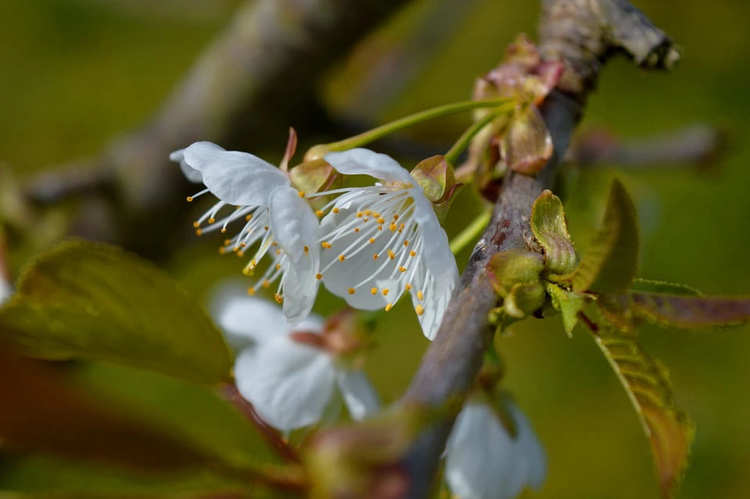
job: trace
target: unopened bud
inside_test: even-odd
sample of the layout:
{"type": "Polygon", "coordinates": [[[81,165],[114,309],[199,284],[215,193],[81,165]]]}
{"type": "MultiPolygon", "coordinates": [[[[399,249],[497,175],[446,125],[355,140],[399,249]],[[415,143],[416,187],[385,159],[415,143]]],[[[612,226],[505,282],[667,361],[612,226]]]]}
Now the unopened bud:
{"type": "Polygon", "coordinates": [[[422,188],[425,195],[428,199],[434,203],[440,203],[446,201],[446,199],[455,189],[456,184],[454,171],[451,165],[446,161],[442,155],[436,155],[421,161],[411,172],[412,176],[422,188]]]}
{"type": "Polygon", "coordinates": [[[507,297],[510,293],[515,285],[539,282],[541,273],[544,268],[544,260],[542,256],[536,253],[519,250],[510,250],[495,254],[488,265],[491,280],[494,290],[503,298],[507,297]]]}
{"type": "Polygon", "coordinates": [[[333,183],[337,177],[337,173],[327,162],[322,159],[317,159],[306,161],[294,167],[290,171],[290,180],[295,189],[305,193],[313,193],[328,189],[333,183]]]}

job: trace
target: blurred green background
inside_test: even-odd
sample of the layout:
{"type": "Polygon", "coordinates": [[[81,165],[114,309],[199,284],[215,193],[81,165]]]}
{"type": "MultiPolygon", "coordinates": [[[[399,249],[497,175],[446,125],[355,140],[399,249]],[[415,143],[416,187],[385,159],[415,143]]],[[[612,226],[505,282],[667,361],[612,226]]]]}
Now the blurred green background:
{"type": "MultiPolygon", "coordinates": [[[[590,99],[581,129],[604,129],[624,138],[644,137],[699,122],[714,125],[729,132],[730,148],[707,172],[689,168],[626,170],[607,168],[566,170],[566,200],[574,234],[597,219],[596,207],[607,179],[614,173],[623,178],[636,199],[643,228],[641,276],[683,282],[710,293],[749,293],[750,183],[747,117],[750,113],[747,26],[750,4],[741,0],[660,0],[634,2],[683,47],[683,59],[672,74],[646,73],[619,59],[606,66],[595,94],[590,99]]],[[[143,123],[157,108],[204,47],[230,19],[238,1],[201,0],[153,2],[142,0],[5,0],[0,3],[0,112],[0,162],[22,178],[56,164],[95,153],[117,135],[143,123]]],[[[507,385],[532,421],[549,454],[549,476],[542,491],[529,497],[569,498],[659,497],[648,446],[626,397],[594,343],[581,328],[568,340],[557,320],[525,322],[497,343],[508,365],[507,385]]],[[[363,78],[387,54],[394,52],[435,6],[436,0],[418,0],[344,58],[319,91],[331,109],[342,115],[378,120],[470,96],[474,78],[498,63],[505,46],[520,32],[535,34],[538,1],[477,0],[462,8],[432,51],[413,65],[403,85],[376,108],[363,100],[363,78]]],[[[684,332],[643,328],[642,341],[650,352],[669,366],[678,404],[694,419],[698,430],[680,498],[742,498],[750,496],[747,472],[750,467],[750,400],[746,395],[750,374],[750,327],[684,332]]],[[[108,365],[84,365],[67,372],[75,382],[206,445],[242,456],[266,456],[251,429],[211,393],[161,376],[108,365]]],[[[210,486],[212,477],[175,477],[167,481],[45,457],[0,458],[0,490],[137,492],[157,489],[179,492],[210,486]]],[[[385,402],[394,400],[403,392],[426,346],[409,306],[403,304],[378,320],[377,346],[367,366],[385,402]]],[[[195,241],[175,254],[167,264],[170,273],[208,302],[212,287],[224,277],[239,275],[239,261],[216,255],[216,239],[195,241]]],[[[427,143],[444,145],[466,125],[465,116],[418,129],[415,136],[427,143]]],[[[466,213],[452,213],[447,226],[455,233],[466,213]]],[[[322,313],[336,309],[337,301],[325,296],[318,306],[322,313]]],[[[280,148],[257,152],[274,160],[282,154],[280,148]]],[[[470,195],[463,194],[462,210],[472,209],[470,195]]]]}

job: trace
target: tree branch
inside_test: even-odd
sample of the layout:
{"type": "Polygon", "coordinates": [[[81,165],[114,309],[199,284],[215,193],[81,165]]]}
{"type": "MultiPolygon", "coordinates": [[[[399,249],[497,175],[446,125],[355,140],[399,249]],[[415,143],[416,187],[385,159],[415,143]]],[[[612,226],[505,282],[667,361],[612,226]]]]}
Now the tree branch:
{"type": "Polygon", "coordinates": [[[116,141],[96,158],[44,176],[28,188],[29,195],[39,201],[55,201],[66,195],[112,184],[117,194],[110,197],[119,215],[119,223],[131,233],[123,233],[123,243],[150,255],[169,238],[165,237],[179,213],[186,187],[178,168],[168,160],[169,153],[196,140],[211,140],[227,146],[256,146],[274,141],[282,144],[290,122],[298,126],[321,121],[325,114],[316,103],[316,83],[328,68],[379,23],[384,21],[409,0],[358,0],[354,9],[350,0],[259,0],[246,2],[238,11],[230,26],[210,45],[159,111],[145,127],[116,141]],[[152,217],[158,211],[162,216],[152,217]]]}
{"type": "Polygon", "coordinates": [[[593,131],[581,136],[568,151],[565,157],[566,162],[588,167],[605,164],[637,168],[648,168],[652,167],[671,168],[693,165],[708,167],[725,151],[727,140],[726,134],[715,128],[701,123],[692,126],[649,138],[629,141],[622,141],[604,131],[593,131]]]}
{"type": "MultiPolygon", "coordinates": [[[[585,99],[594,86],[599,71],[609,56],[618,51],[626,53],[644,67],[670,67],[678,57],[671,41],[625,0],[543,0],[540,24],[540,50],[545,60],[562,61],[566,68],[557,89],[548,96],[541,109],[554,143],[554,155],[542,171],[534,178],[511,172],[504,180],[491,222],[475,249],[437,335],[424,357],[420,367],[403,399],[402,403],[441,406],[465,398],[481,366],[483,353],[492,337],[487,321],[488,313],[497,301],[487,276],[486,265],[494,253],[516,248],[528,249],[533,239],[528,222],[533,201],[546,188],[552,188],[557,169],[567,149],[571,135],[580,118],[585,99]]],[[[409,451],[403,463],[411,478],[409,497],[418,498],[427,497],[453,421],[443,420],[427,428],[409,451]]]]}

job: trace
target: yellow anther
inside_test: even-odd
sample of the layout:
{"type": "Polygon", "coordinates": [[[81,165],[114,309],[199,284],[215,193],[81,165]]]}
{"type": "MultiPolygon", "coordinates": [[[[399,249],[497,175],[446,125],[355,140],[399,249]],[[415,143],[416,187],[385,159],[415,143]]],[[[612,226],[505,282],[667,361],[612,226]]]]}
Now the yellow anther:
{"type": "Polygon", "coordinates": [[[389,292],[389,289],[388,288],[384,288],[382,291],[383,296],[387,296],[389,292]]]}
{"type": "Polygon", "coordinates": [[[226,252],[226,248],[224,247],[219,247],[218,251],[220,255],[221,254],[224,254],[226,252]]]}
{"type": "Polygon", "coordinates": [[[409,244],[410,244],[408,240],[405,240],[404,243],[403,243],[406,248],[409,244]]]}
{"type": "Polygon", "coordinates": [[[407,268],[403,266],[400,266],[399,268],[399,272],[406,272],[407,268]]]}
{"type": "Polygon", "coordinates": [[[243,257],[245,252],[243,251],[245,250],[241,250],[237,251],[237,256],[239,257],[243,257]]]}
{"type": "Polygon", "coordinates": [[[250,221],[253,217],[253,214],[252,213],[247,215],[246,214],[245,219],[246,221],[250,221]]]}
{"type": "Polygon", "coordinates": [[[412,289],[412,285],[408,283],[405,285],[405,289],[408,291],[410,291],[412,289]]]}
{"type": "Polygon", "coordinates": [[[385,220],[381,217],[377,219],[377,223],[380,224],[384,224],[385,220]]]}
{"type": "Polygon", "coordinates": [[[398,214],[394,214],[393,217],[394,220],[398,220],[399,219],[399,215],[398,214]]]}
{"type": "Polygon", "coordinates": [[[322,279],[322,275],[321,273],[317,273],[316,276],[315,276],[317,280],[321,280],[322,279]]]}
{"type": "Polygon", "coordinates": [[[338,260],[341,262],[343,262],[345,259],[345,255],[342,254],[338,256],[338,260]]]}
{"type": "Polygon", "coordinates": [[[318,217],[324,216],[322,215],[324,214],[323,210],[315,210],[317,211],[315,212],[318,217]]]}
{"type": "Polygon", "coordinates": [[[274,296],[275,301],[280,304],[284,303],[283,302],[283,296],[277,293],[274,296]]]}
{"type": "Polygon", "coordinates": [[[363,216],[363,212],[357,212],[356,215],[357,218],[362,218],[363,216]]]}
{"type": "Polygon", "coordinates": [[[355,294],[355,289],[353,288],[349,288],[348,290],[348,294],[352,295],[355,294]]]}
{"type": "Polygon", "coordinates": [[[227,230],[226,227],[222,227],[220,231],[222,233],[226,233],[227,230]]]}
{"type": "Polygon", "coordinates": [[[411,250],[409,254],[410,254],[411,258],[412,257],[416,256],[416,251],[412,250],[411,250]]]}
{"type": "Polygon", "coordinates": [[[376,287],[372,287],[370,291],[372,295],[376,295],[378,292],[378,288],[376,287]]]}
{"type": "Polygon", "coordinates": [[[186,198],[187,202],[192,202],[194,198],[192,197],[194,196],[187,196],[186,198]]]}
{"type": "Polygon", "coordinates": [[[216,221],[214,217],[210,217],[208,221],[211,224],[215,223],[215,221],[216,221]]]}
{"type": "Polygon", "coordinates": [[[273,242],[270,244],[274,247],[278,246],[278,243],[277,242],[273,242]]]}
{"type": "Polygon", "coordinates": [[[391,223],[389,226],[389,230],[393,232],[397,230],[398,227],[397,226],[395,223],[391,223]]]}
{"type": "Polygon", "coordinates": [[[374,253],[373,256],[373,260],[377,260],[379,257],[378,253],[374,253]]]}
{"type": "Polygon", "coordinates": [[[373,211],[372,214],[374,218],[380,218],[381,216],[382,215],[377,212],[373,211]]]}
{"type": "Polygon", "coordinates": [[[309,248],[306,244],[303,248],[303,250],[305,254],[309,253],[309,248]]]}
{"type": "Polygon", "coordinates": [[[249,287],[247,291],[250,296],[256,295],[255,294],[256,291],[254,287],[249,287]]]}
{"type": "Polygon", "coordinates": [[[369,217],[364,217],[363,220],[363,222],[367,222],[369,221],[369,217]]]}
{"type": "Polygon", "coordinates": [[[376,239],[371,237],[369,240],[370,245],[371,244],[374,244],[375,240],[376,239]]]}
{"type": "Polygon", "coordinates": [[[300,198],[304,198],[305,196],[305,192],[303,191],[298,191],[298,194],[300,198]]]}
{"type": "Polygon", "coordinates": [[[424,295],[422,291],[420,289],[417,293],[417,297],[419,301],[422,301],[424,299],[424,295]]]}
{"type": "Polygon", "coordinates": [[[390,259],[395,259],[395,254],[392,250],[388,249],[387,251],[390,259]]]}
{"type": "Polygon", "coordinates": [[[364,215],[369,216],[372,214],[372,211],[368,209],[364,211],[364,215]]]}
{"type": "Polygon", "coordinates": [[[198,230],[197,228],[195,232],[197,236],[201,236],[203,232],[202,229],[199,228],[198,230]]]}
{"type": "Polygon", "coordinates": [[[334,207],[332,210],[332,211],[334,214],[338,214],[340,210],[338,209],[340,208],[334,207]]]}
{"type": "Polygon", "coordinates": [[[232,241],[229,239],[225,239],[224,241],[224,245],[226,246],[230,244],[232,241]]]}
{"type": "Polygon", "coordinates": [[[379,225],[378,228],[379,231],[382,231],[383,229],[383,225],[379,225]]]}
{"type": "Polygon", "coordinates": [[[385,309],[383,309],[387,312],[391,310],[393,306],[393,304],[392,303],[388,303],[385,307],[385,309]]]}
{"type": "Polygon", "coordinates": [[[270,286],[271,282],[267,280],[263,280],[261,285],[262,285],[263,288],[268,288],[270,286]]]}
{"type": "Polygon", "coordinates": [[[424,307],[421,305],[417,305],[415,308],[416,313],[421,316],[424,312],[424,307]]]}
{"type": "Polygon", "coordinates": [[[280,255],[282,251],[280,250],[282,249],[277,249],[275,252],[276,255],[280,255]]]}
{"type": "Polygon", "coordinates": [[[240,247],[243,248],[245,248],[247,245],[247,243],[243,242],[241,244],[240,242],[240,247]]]}
{"type": "Polygon", "coordinates": [[[281,266],[280,264],[276,264],[275,266],[275,270],[281,270],[281,266]]]}
{"type": "Polygon", "coordinates": [[[194,221],[193,223],[193,227],[196,228],[200,227],[200,222],[198,221],[194,221]]]}
{"type": "Polygon", "coordinates": [[[267,225],[265,225],[264,228],[265,231],[268,231],[269,230],[269,226],[267,225]]]}
{"type": "Polygon", "coordinates": [[[331,243],[324,241],[321,243],[322,248],[327,249],[331,248],[331,243]]]}
{"type": "Polygon", "coordinates": [[[360,228],[356,227],[355,229],[354,227],[354,232],[357,233],[360,231],[360,228]]]}

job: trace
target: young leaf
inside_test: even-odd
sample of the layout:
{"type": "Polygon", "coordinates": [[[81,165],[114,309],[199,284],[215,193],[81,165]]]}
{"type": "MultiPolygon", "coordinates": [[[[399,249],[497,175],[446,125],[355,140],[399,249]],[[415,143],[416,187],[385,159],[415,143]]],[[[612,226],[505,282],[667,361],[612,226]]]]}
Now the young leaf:
{"type": "Polygon", "coordinates": [[[530,225],[534,235],[544,249],[546,266],[549,271],[556,274],[566,274],[574,270],[577,262],[577,257],[568,230],[562,201],[549,190],[545,190],[533,203],[530,225]]]}
{"type": "Polygon", "coordinates": [[[630,293],[630,309],[634,315],[661,325],[683,328],[694,328],[736,324],[750,320],[750,297],[716,297],[673,295],[650,293],[630,293]]]}
{"type": "Polygon", "coordinates": [[[662,494],[666,498],[672,497],[675,488],[685,469],[693,434],[693,427],[685,415],[674,406],[671,388],[666,372],[660,365],[644,352],[633,338],[616,333],[610,330],[600,330],[595,339],[629,396],[651,445],[659,478],[662,494]]]}
{"type": "Polygon", "coordinates": [[[515,171],[528,175],[533,175],[540,171],[552,154],[554,149],[550,134],[542,117],[536,106],[530,105],[527,109],[516,114],[511,121],[510,125],[501,142],[502,154],[508,167],[515,171]]]}
{"type": "Polygon", "coordinates": [[[654,293],[658,293],[676,295],[698,296],[702,294],[700,291],[687,285],[679,283],[675,283],[664,281],[639,278],[635,278],[631,284],[629,291],[633,292],[654,293]]]}
{"type": "Polygon", "coordinates": [[[578,313],[582,308],[584,304],[584,297],[577,293],[566,290],[552,283],[547,283],[546,289],[551,298],[552,306],[561,313],[564,330],[569,337],[572,337],[572,332],[578,321],[578,313]]]}
{"type": "Polygon", "coordinates": [[[635,275],[638,257],[639,238],[635,208],[624,186],[616,179],[612,184],[602,227],[598,230],[588,251],[584,254],[578,267],[571,276],[573,289],[579,292],[591,290],[602,292],[615,292],[627,289],[635,275]]]}
{"type": "Polygon", "coordinates": [[[230,353],[221,335],[199,305],[165,274],[150,263],[111,246],[81,241],[64,243],[38,258],[20,278],[14,298],[0,310],[0,336],[17,344],[31,356],[49,359],[81,358],[111,361],[155,370],[197,382],[214,383],[230,379],[231,365],[230,353]]]}

